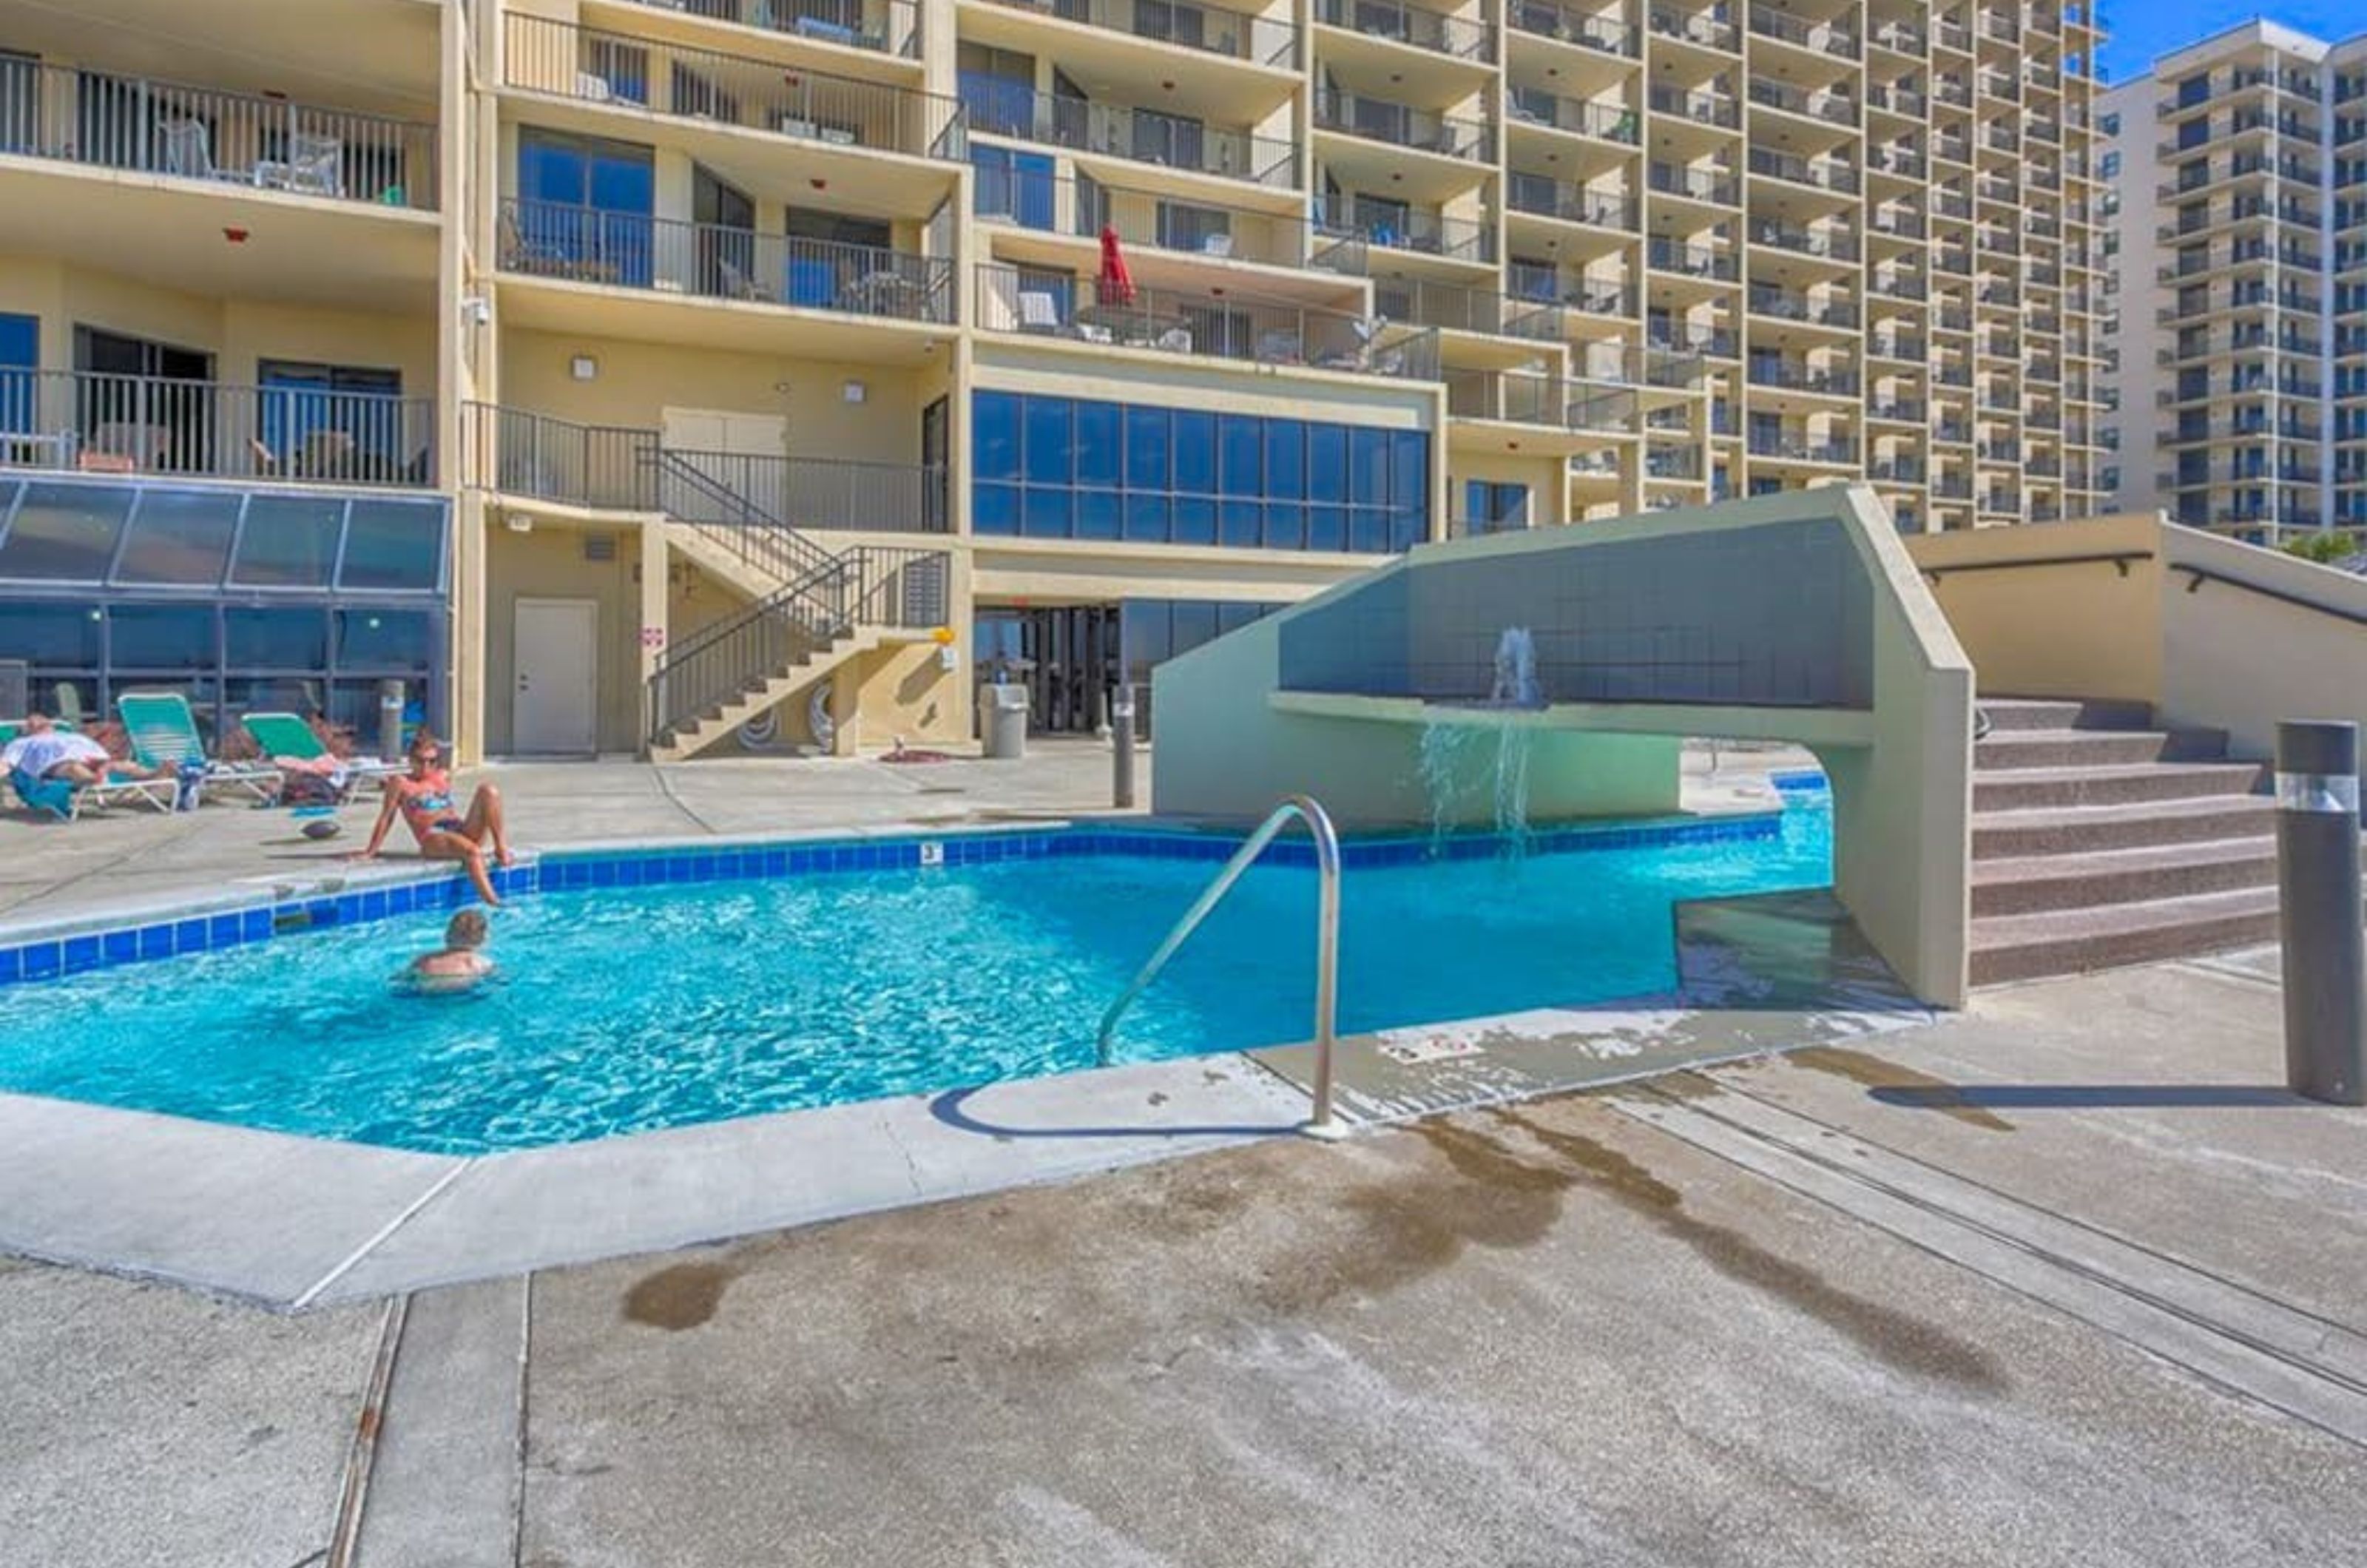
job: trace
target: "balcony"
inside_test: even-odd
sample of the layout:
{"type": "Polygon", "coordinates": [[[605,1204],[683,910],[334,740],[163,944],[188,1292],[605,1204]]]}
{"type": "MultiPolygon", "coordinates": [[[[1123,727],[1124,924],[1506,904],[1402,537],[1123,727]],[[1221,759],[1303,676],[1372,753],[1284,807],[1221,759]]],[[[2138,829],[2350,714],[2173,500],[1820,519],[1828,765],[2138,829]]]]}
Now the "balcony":
{"type": "Polygon", "coordinates": [[[1230,7],[1167,0],[994,0],[1017,11],[1049,17],[1162,44],[1258,65],[1295,71],[1300,62],[1296,30],[1289,24],[1230,7]]]}
{"type": "Polygon", "coordinates": [[[1853,398],[1859,395],[1863,383],[1853,372],[1813,367],[1803,363],[1755,357],[1748,366],[1747,379],[1753,385],[1827,396],[1853,398]]]}
{"type": "MultiPolygon", "coordinates": [[[[1489,25],[1391,0],[1317,0],[1312,16],[1319,23],[1460,60],[1488,64],[1496,59],[1495,32],[1489,25]]],[[[1287,23],[1269,24],[1287,30],[1287,23]]]]}
{"type": "Polygon", "coordinates": [[[277,194],[379,208],[435,210],[437,205],[437,135],[434,125],[251,95],[0,58],[0,152],[57,163],[173,177],[222,190],[277,194]]]}
{"type": "Polygon", "coordinates": [[[1232,292],[1213,294],[1138,287],[1128,301],[1105,301],[1095,278],[1047,278],[1042,273],[997,263],[980,263],[976,269],[978,325],[989,331],[1099,345],[1280,367],[1298,367],[1416,380],[1438,379],[1438,332],[1346,312],[1321,310],[1232,292]]]}
{"type": "Polygon", "coordinates": [[[971,72],[958,76],[960,101],[973,132],[1036,141],[1092,154],[1287,188],[1297,184],[1297,152],[1293,143],[1156,111],[1043,93],[1009,79],[971,72]]]}
{"type": "Polygon", "coordinates": [[[1924,94],[1903,85],[1878,83],[1870,85],[1866,92],[1866,101],[1874,107],[1902,116],[1920,118],[1929,111],[1930,100],[1924,94]]]}
{"type": "Polygon", "coordinates": [[[332,391],[306,387],[251,387],[205,381],[74,371],[14,370],[0,374],[0,467],[323,485],[425,486],[435,482],[435,398],[332,391]]]}
{"type": "Polygon", "coordinates": [[[1448,413],[1453,417],[1523,424],[1560,430],[1616,434],[1634,434],[1638,427],[1639,404],[1636,392],[1593,386],[1555,375],[1511,371],[1450,370],[1445,375],[1448,413]]]}
{"type": "Polygon", "coordinates": [[[1656,5],[1650,8],[1647,23],[1651,33],[1731,53],[1739,50],[1739,34],[1733,23],[1723,17],[1724,6],[1687,11],[1673,6],[1656,5]]]}
{"type": "Polygon", "coordinates": [[[881,52],[906,59],[918,58],[920,52],[919,7],[912,0],[630,0],[633,4],[774,31],[806,41],[881,52]]]}
{"type": "Polygon", "coordinates": [[[1314,94],[1313,124],[1319,130],[1336,131],[1397,147],[1476,163],[1490,163],[1495,156],[1492,129],[1483,121],[1454,117],[1390,101],[1333,90],[1323,90],[1314,94]]]}
{"type": "Polygon", "coordinates": [[[1410,209],[1383,217],[1332,216],[1319,202],[1312,227],[1314,237],[1310,264],[1334,271],[1360,275],[1369,272],[1368,254],[1373,250],[1490,265],[1495,259],[1495,231],[1492,225],[1410,209]]]}
{"type": "Polygon", "coordinates": [[[1918,338],[1876,337],[1869,341],[1868,353],[1873,356],[1901,362],[1920,364],[1928,358],[1930,345],[1927,341],[1918,338]]]}
{"type": "Polygon", "coordinates": [[[1748,438],[1747,450],[1754,457],[1831,465],[1854,466],[1857,460],[1854,442],[1812,437],[1801,433],[1752,430],[1748,438]]]}
{"type": "Polygon", "coordinates": [[[1727,95],[1693,90],[1682,90],[1655,85],[1649,91],[1647,101],[1653,113],[1727,130],[1739,128],[1740,111],[1736,100],[1727,95]]]}
{"type": "Polygon", "coordinates": [[[1769,176],[1840,194],[1854,194],[1862,187],[1857,169],[1843,161],[1832,158],[1811,160],[1754,145],[1749,152],[1748,169],[1752,175],[1769,176]]]}
{"type": "Polygon", "coordinates": [[[1892,52],[1920,57],[1926,51],[1926,38],[1923,32],[1909,23],[1893,20],[1880,23],[1871,29],[1870,36],[1874,42],[1892,52]]]}
{"type": "Polygon", "coordinates": [[[1640,39],[1636,28],[1622,22],[1603,19],[1574,6],[1565,6],[1555,0],[1508,0],[1507,21],[1512,28],[1535,37],[1555,40],[1627,58],[1637,58],[1640,52],[1640,39]]]}
{"type": "Polygon", "coordinates": [[[1848,262],[1857,260],[1861,250],[1856,236],[1845,231],[1808,231],[1767,220],[1751,223],[1749,235],[1751,243],[1819,259],[1848,262]]]}
{"type": "Polygon", "coordinates": [[[1514,171],[1506,175],[1506,204],[1515,211],[1605,229],[1635,231],[1639,226],[1638,206],[1633,198],[1591,189],[1535,174],[1514,171]]]}
{"type": "Polygon", "coordinates": [[[1753,75],[1747,80],[1747,96],[1751,103],[1838,125],[1853,126],[1859,124],[1860,111],[1856,99],[1836,92],[1809,92],[1771,78],[1753,75]]]}
{"type": "Polygon", "coordinates": [[[1732,252],[1704,245],[1687,244],[1661,236],[1652,236],[1648,243],[1647,256],[1648,266],[1662,273],[1721,282],[1735,282],[1740,276],[1739,261],[1732,252]]]}
{"type": "Polygon", "coordinates": [[[1546,90],[1515,85],[1507,87],[1506,110],[1508,123],[1514,126],[1534,126],[1627,145],[1637,144],[1640,138],[1639,116],[1619,105],[1562,97],[1546,90]]]}
{"type": "Polygon", "coordinates": [[[1115,229],[1126,244],[1206,257],[1297,268],[1308,265],[1308,224],[1298,217],[1115,186],[1087,177],[1070,180],[1033,172],[980,167],[973,178],[974,211],[982,221],[1093,240],[1106,226],[1115,229]]]}
{"type": "Polygon", "coordinates": [[[1542,300],[1421,279],[1393,278],[1375,281],[1373,299],[1375,312],[1387,321],[1444,331],[1551,343],[1562,342],[1566,332],[1563,305],[1550,299],[1542,300]]]}
{"type": "Polygon", "coordinates": [[[1722,170],[1680,167],[1657,162],[1648,166],[1647,187],[1653,192],[1728,208],[1740,204],[1739,186],[1730,175],[1722,170]]]}
{"type": "Polygon", "coordinates": [[[1855,306],[1846,301],[1816,299],[1805,294],[1757,286],[1749,292],[1748,310],[1759,315],[1808,324],[1844,329],[1854,329],[1862,319],[1855,306]]]}
{"type": "Polygon", "coordinates": [[[1806,49],[1852,61],[1861,57],[1859,38],[1845,29],[1828,23],[1809,23],[1765,6],[1753,6],[1749,8],[1747,21],[1750,33],[1773,38],[1806,49]]]}
{"type": "Polygon", "coordinates": [[[1893,146],[1875,145],[1867,150],[1867,164],[1871,169],[1898,178],[1920,181],[1927,172],[1927,164],[1923,159],[1910,150],[1893,146]]]}
{"type": "Polygon", "coordinates": [[[839,148],[873,150],[953,160],[967,156],[961,106],[955,100],[892,85],[802,69],[786,70],[777,62],[607,33],[536,16],[504,13],[504,82],[510,88],[705,125],[731,127],[839,148]]]}
{"type": "Polygon", "coordinates": [[[1928,405],[1919,400],[1892,400],[1874,402],[1868,409],[1869,417],[1890,423],[1923,424],[1929,417],[1928,405]]]}
{"type": "Polygon", "coordinates": [[[575,283],[940,325],[953,322],[953,264],[946,258],[574,206],[512,198],[501,207],[499,265],[504,272],[575,283]]]}

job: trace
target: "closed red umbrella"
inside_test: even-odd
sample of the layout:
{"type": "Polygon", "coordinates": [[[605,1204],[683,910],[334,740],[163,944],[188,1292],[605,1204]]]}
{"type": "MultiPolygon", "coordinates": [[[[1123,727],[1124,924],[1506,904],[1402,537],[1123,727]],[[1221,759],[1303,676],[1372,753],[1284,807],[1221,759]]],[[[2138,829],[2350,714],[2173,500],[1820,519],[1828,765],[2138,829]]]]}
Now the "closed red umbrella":
{"type": "Polygon", "coordinates": [[[1105,224],[1100,234],[1102,259],[1096,290],[1098,302],[1104,305],[1127,305],[1135,301],[1136,288],[1121,250],[1119,238],[1114,228],[1105,224]]]}

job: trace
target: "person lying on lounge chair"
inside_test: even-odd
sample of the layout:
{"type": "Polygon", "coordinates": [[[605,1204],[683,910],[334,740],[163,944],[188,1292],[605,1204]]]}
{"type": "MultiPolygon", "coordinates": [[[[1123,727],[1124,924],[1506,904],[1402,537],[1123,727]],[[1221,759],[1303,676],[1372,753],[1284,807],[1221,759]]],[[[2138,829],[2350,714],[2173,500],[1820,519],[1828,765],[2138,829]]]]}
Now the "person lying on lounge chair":
{"type": "Polygon", "coordinates": [[[113,778],[144,780],[171,777],[175,771],[169,767],[152,768],[113,756],[102,744],[83,733],[57,728],[51,717],[36,713],[28,716],[17,737],[0,751],[0,771],[20,771],[38,782],[63,782],[78,788],[105,784],[113,778]]]}
{"type": "Polygon", "coordinates": [[[501,905],[484,863],[488,840],[499,865],[508,867],[514,859],[506,840],[503,804],[497,788],[489,783],[477,787],[464,814],[456,810],[448,774],[440,764],[440,745],[424,729],[415,736],[409,750],[410,773],[386,780],[383,805],[366,848],[351,858],[364,862],[376,858],[399,814],[409,828],[425,859],[461,861],[481,898],[490,907],[501,905]]]}

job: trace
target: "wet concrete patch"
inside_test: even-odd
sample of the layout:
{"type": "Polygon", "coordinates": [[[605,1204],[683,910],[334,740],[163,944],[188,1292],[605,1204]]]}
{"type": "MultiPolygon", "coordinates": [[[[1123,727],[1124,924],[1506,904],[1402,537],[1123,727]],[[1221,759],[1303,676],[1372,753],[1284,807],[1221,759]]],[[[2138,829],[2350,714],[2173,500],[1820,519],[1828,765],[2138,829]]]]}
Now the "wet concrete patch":
{"type": "Polygon", "coordinates": [[[662,1269],[637,1280],[623,1297],[622,1314],[627,1321],[673,1332],[696,1328],[710,1321],[719,1306],[726,1290],[737,1274],[735,1267],[722,1263],[682,1263],[662,1269]]]}
{"type": "Polygon", "coordinates": [[[1934,1111],[1966,1124],[1992,1132],[2011,1133],[2015,1124],[1989,1111],[1967,1101],[1960,1085],[1864,1052],[1834,1046],[1817,1046],[1788,1053],[1787,1060],[1801,1067],[1842,1077],[1880,1092],[1883,1101],[1934,1111]]]}

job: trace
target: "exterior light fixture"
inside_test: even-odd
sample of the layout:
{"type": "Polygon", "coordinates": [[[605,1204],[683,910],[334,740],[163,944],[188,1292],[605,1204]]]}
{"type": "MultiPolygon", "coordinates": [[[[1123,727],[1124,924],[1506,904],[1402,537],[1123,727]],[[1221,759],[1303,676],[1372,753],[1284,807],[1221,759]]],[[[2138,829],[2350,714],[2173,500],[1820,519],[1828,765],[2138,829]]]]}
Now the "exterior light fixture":
{"type": "Polygon", "coordinates": [[[843,383],[841,390],[843,400],[849,404],[861,404],[865,402],[867,395],[866,384],[858,379],[849,379],[843,383]]]}
{"type": "Polygon", "coordinates": [[[598,363],[595,356],[586,355],[577,355],[571,357],[571,377],[577,381],[590,381],[596,378],[598,372],[598,363]]]}

